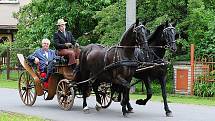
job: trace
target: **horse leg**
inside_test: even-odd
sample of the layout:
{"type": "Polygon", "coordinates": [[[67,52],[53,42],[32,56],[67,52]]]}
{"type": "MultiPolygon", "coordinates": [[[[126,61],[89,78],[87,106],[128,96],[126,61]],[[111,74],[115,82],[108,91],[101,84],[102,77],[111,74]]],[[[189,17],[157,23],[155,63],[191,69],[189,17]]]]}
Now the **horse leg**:
{"type": "Polygon", "coordinates": [[[128,111],[126,109],[126,105],[127,105],[129,101],[128,102],[129,93],[129,89],[126,88],[128,87],[123,87],[123,91],[121,103],[123,116],[126,117],[127,117],[128,111]]]}
{"type": "Polygon", "coordinates": [[[123,116],[126,117],[128,112],[126,109],[126,107],[129,101],[129,91],[130,87],[128,86],[130,86],[127,80],[126,80],[120,76],[118,76],[118,80],[121,82],[122,86],[122,94],[123,92],[121,99],[122,97],[121,103],[123,116]]]}
{"type": "Polygon", "coordinates": [[[172,117],[173,116],[171,111],[168,106],[167,100],[166,87],[166,77],[162,78],[159,79],[161,85],[162,93],[163,100],[164,104],[164,108],[166,112],[166,116],[168,117],[172,117]]]}
{"type": "MultiPolygon", "coordinates": [[[[128,95],[128,100],[127,105],[128,111],[126,112],[131,113],[133,113],[133,109],[129,101],[130,101],[130,99],[128,95]]],[[[128,89],[128,93],[129,91],[131,89],[128,89]]]]}
{"type": "Polygon", "coordinates": [[[142,100],[144,99],[138,99],[136,102],[136,104],[142,105],[146,105],[147,102],[149,102],[147,101],[151,99],[152,95],[151,82],[150,78],[148,76],[148,79],[145,78],[144,80],[145,88],[146,86],[147,95],[146,99],[142,100]]]}
{"type": "MultiPolygon", "coordinates": [[[[93,92],[94,90],[96,97],[96,102],[97,100],[96,105],[95,107],[97,111],[100,111],[102,109],[101,102],[101,98],[98,91],[98,85],[99,84],[95,83],[93,85],[93,92]]],[[[96,82],[98,82],[97,80],[96,82]]]]}
{"type": "Polygon", "coordinates": [[[89,87],[88,87],[85,85],[83,85],[82,89],[83,93],[82,91],[83,95],[83,111],[87,113],[89,113],[89,107],[87,105],[87,100],[86,100],[88,96],[87,92],[89,87]]]}

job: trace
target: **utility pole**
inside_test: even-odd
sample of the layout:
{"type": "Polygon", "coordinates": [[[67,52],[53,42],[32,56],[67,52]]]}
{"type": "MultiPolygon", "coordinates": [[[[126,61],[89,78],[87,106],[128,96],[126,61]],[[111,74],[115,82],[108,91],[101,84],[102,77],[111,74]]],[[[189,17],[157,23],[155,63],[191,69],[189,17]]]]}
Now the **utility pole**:
{"type": "Polygon", "coordinates": [[[136,18],[136,0],[126,0],[126,31],[134,22],[135,24],[136,18]]]}

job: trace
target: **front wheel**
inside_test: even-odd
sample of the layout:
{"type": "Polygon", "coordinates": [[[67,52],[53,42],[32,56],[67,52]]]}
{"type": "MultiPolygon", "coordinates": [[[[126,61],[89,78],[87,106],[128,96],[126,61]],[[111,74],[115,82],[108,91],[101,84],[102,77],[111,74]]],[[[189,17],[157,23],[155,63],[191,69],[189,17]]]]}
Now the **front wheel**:
{"type": "Polygon", "coordinates": [[[72,107],[74,102],[75,94],[74,90],[72,86],[70,88],[69,84],[70,86],[70,82],[66,79],[62,79],[62,81],[61,79],[59,83],[58,83],[56,91],[57,97],[58,102],[60,107],[64,110],[70,110],[72,107]]]}
{"type": "Polygon", "coordinates": [[[111,84],[109,83],[103,83],[99,85],[98,90],[101,101],[101,106],[102,108],[106,108],[109,107],[112,102],[111,95],[111,84]]]}
{"type": "Polygon", "coordinates": [[[35,103],[37,95],[36,92],[34,79],[31,76],[27,71],[24,71],[20,76],[18,84],[19,94],[21,99],[24,104],[28,106],[32,106],[35,103]]]}

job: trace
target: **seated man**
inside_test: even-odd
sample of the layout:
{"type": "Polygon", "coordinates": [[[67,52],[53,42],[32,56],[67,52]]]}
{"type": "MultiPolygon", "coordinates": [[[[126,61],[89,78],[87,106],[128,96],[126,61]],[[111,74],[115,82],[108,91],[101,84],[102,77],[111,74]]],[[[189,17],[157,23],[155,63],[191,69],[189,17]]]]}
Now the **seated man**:
{"type": "MultiPolygon", "coordinates": [[[[64,25],[68,22],[66,22],[62,19],[59,19],[56,25],[58,26],[58,30],[55,34],[54,32],[54,37],[55,47],[58,51],[58,55],[61,56],[67,56],[69,60],[68,65],[72,68],[70,69],[75,70],[77,69],[76,66],[77,62],[76,62],[77,60],[75,59],[79,59],[79,53],[80,55],[79,49],[68,49],[71,48],[73,46],[78,46],[78,43],[76,43],[74,38],[71,32],[69,31],[64,30],[66,29],[66,25],[64,25]]],[[[72,72],[76,73],[74,71],[72,72]]]]}
{"type": "Polygon", "coordinates": [[[50,49],[49,50],[50,40],[46,39],[43,39],[42,42],[42,48],[38,49],[32,54],[28,56],[28,61],[32,63],[39,64],[39,69],[41,73],[41,80],[42,82],[46,82],[47,81],[49,77],[53,72],[54,61],[53,61],[56,57],[55,51],[54,51],[50,49]]]}

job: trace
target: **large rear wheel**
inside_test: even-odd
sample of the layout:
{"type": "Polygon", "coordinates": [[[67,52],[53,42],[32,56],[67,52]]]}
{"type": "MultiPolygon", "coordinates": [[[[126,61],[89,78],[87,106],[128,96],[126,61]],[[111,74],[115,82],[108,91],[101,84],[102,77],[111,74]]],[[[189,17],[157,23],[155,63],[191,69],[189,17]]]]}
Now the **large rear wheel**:
{"type": "Polygon", "coordinates": [[[18,84],[19,94],[21,99],[24,104],[28,106],[32,106],[35,103],[37,95],[36,92],[34,79],[31,76],[27,71],[24,71],[20,76],[18,84]]]}
{"type": "Polygon", "coordinates": [[[57,99],[60,107],[64,110],[70,110],[72,107],[74,102],[75,94],[74,90],[72,86],[68,86],[70,85],[70,83],[67,79],[63,79],[58,83],[56,92],[57,96],[57,99]]]}

